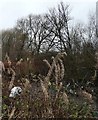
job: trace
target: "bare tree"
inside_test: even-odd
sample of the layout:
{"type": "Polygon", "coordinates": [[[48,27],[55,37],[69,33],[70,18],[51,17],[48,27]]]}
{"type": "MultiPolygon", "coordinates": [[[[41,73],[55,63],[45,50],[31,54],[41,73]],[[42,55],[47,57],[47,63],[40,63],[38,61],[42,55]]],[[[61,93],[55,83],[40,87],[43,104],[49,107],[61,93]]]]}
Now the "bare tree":
{"type": "Polygon", "coordinates": [[[2,55],[3,59],[6,53],[7,53],[13,61],[14,60],[16,60],[14,59],[18,57],[20,59],[21,56],[22,58],[22,54],[24,50],[25,46],[25,42],[27,38],[27,35],[22,33],[21,31],[17,31],[14,27],[13,29],[4,31],[2,33],[2,46],[3,50],[2,48],[3,56],[2,55]]]}
{"type": "Polygon", "coordinates": [[[25,19],[21,19],[23,20],[18,21],[18,29],[19,29],[28,35],[28,40],[26,44],[28,50],[29,48],[32,52],[37,53],[44,51],[49,51],[53,45],[52,43],[53,43],[52,41],[54,40],[54,36],[53,38],[51,37],[52,35],[51,36],[52,29],[45,16],[43,15],[44,16],[38,15],[30,15],[25,19]],[[51,38],[52,38],[52,40],[48,39],[51,38]]]}
{"type": "Polygon", "coordinates": [[[88,20],[89,20],[87,28],[88,36],[88,40],[92,42],[94,42],[96,38],[96,25],[95,14],[93,13],[91,14],[90,12],[89,16],[88,20]]]}
{"type": "Polygon", "coordinates": [[[49,14],[47,14],[47,18],[48,20],[51,24],[51,26],[53,26],[52,32],[54,33],[56,37],[55,38],[55,45],[58,50],[63,51],[65,50],[66,52],[67,48],[71,49],[71,41],[70,36],[68,23],[70,19],[69,16],[69,5],[67,5],[65,6],[62,2],[58,5],[58,9],[54,8],[49,10],[49,14]]]}

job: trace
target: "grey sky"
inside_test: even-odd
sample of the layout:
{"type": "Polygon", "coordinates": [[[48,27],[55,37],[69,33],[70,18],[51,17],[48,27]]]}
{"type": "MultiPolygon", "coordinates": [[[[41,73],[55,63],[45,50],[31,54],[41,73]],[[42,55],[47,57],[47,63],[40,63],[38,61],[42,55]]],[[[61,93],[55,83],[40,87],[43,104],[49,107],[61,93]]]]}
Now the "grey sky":
{"type": "Polygon", "coordinates": [[[13,27],[16,23],[17,19],[19,19],[26,16],[30,14],[38,14],[45,13],[49,10],[48,9],[55,6],[56,7],[58,3],[60,3],[62,1],[65,3],[71,4],[70,5],[71,10],[72,8],[71,15],[73,18],[74,22],[80,21],[86,23],[87,23],[88,17],[89,12],[92,11],[90,12],[95,12],[96,6],[96,0],[0,0],[0,30],[3,29],[5,29],[13,27]]]}

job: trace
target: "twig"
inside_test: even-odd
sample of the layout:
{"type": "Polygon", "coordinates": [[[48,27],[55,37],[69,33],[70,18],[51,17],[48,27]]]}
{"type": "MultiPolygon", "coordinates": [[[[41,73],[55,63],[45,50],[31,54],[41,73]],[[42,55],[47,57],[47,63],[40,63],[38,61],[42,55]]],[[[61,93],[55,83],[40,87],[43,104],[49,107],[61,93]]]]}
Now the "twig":
{"type": "Polygon", "coordinates": [[[12,76],[9,87],[9,89],[10,91],[13,86],[15,78],[15,72],[11,67],[10,70],[12,72],[12,76]]]}
{"type": "Polygon", "coordinates": [[[14,106],[9,116],[8,120],[12,120],[11,119],[14,115],[16,109],[15,106],[14,106]]]}

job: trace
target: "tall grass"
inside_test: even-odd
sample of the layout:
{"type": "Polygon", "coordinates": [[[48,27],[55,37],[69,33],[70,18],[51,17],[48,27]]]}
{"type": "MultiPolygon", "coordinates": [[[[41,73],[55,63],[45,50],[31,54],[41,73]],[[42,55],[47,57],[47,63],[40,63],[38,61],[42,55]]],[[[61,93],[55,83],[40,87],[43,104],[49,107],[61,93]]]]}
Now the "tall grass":
{"type": "MultiPolygon", "coordinates": [[[[16,97],[15,99],[11,98],[13,99],[8,98],[8,92],[3,95],[3,103],[2,108],[3,106],[3,111],[2,118],[3,118],[7,117],[8,119],[9,120],[13,118],[17,119],[20,118],[30,119],[33,118],[66,118],[73,117],[71,118],[86,117],[93,117],[93,110],[90,108],[92,108],[89,103],[84,100],[81,105],[78,101],[77,103],[77,101],[79,98],[72,96],[69,95],[64,88],[63,81],[65,73],[65,67],[64,69],[63,59],[66,54],[67,53],[59,53],[55,56],[57,57],[52,57],[52,61],[51,65],[46,59],[44,60],[43,60],[47,65],[49,68],[48,72],[46,76],[43,76],[39,74],[36,78],[37,80],[33,80],[34,79],[33,77],[31,82],[28,78],[23,78],[19,80],[15,80],[15,75],[17,75],[13,69],[11,68],[9,69],[11,73],[12,71],[12,77],[10,82],[8,86],[8,90],[10,90],[15,84],[22,87],[23,91],[21,95],[16,97]],[[7,101],[8,102],[10,103],[7,104],[7,101]]],[[[4,84],[5,87],[5,81],[3,84],[4,84]]],[[[79,94],[80,95],[83,93],[79,94]]]]}

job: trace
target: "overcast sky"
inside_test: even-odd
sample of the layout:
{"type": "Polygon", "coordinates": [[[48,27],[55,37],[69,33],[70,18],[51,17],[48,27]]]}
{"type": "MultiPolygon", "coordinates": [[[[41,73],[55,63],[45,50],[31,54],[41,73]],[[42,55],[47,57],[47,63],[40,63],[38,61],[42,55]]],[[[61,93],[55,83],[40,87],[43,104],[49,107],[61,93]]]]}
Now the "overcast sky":
{"type": "Polygon", "coordinates": [[[96,8],[96,2],[97,0],[0,0],[0,30],[3,29],[5,29],[13,27],[16,23],[17,19],[19,19],[26,16],[30,14],[40,14],[45,13],[47,12],[49,8],[56,7],[58,3],[59,4],[62,1],[66,4],[70,4],[71,12],[71,16],[73,17],[73,21],[78,22],[76,21],[80,21],[86,23],[87,23],[88,17],[89,12],[95,12],[96,8]]]}

